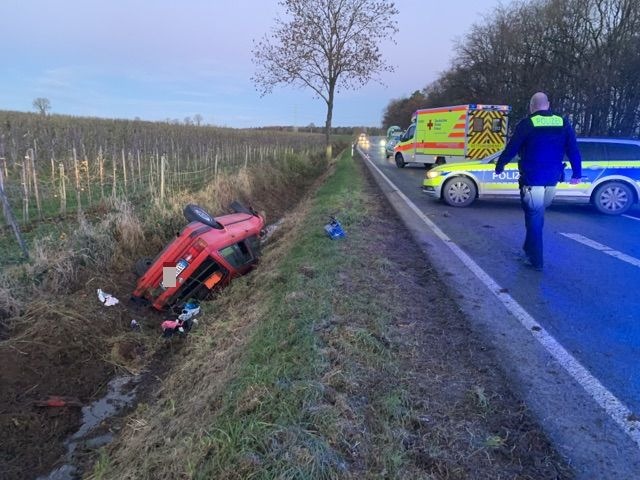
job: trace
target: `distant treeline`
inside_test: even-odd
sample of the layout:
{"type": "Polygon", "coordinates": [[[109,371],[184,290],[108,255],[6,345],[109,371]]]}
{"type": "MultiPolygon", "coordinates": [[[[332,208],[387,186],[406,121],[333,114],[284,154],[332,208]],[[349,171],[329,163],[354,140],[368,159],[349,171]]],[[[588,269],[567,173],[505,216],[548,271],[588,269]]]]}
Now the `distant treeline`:
{"type": "Polygon", "coordinates": [[[394,100],[387,106],[383,120],[384,127],[395,124],[407,126],[412,112],[419,108],[471,103],[509,104],[513,107],[512,119],[517,120],[527,115],[529,97],[538,90],[548,92],[554,111],[570,116],[581,136],[637,136],[640,132],[640,0],[529,0],[498,7],[481,23],[476,23],[458,44],[451,68],[441,74],[438,80],[408,97],[394,100]]]}

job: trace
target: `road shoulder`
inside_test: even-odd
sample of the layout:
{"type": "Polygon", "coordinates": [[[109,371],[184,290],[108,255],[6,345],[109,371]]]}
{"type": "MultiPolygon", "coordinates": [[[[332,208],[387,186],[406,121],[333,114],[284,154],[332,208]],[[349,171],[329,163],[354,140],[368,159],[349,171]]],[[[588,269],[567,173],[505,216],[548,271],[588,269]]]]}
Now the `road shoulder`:
{"type": "Polygon", "coordinates": [[[363,158],[364,163],[393,208],[398,214],[423,253],[434,266],[440,279],[455,294],[456,302],[469,320],[469,325],[500,360],[500,366],[516,395],[526,403],[564,457],[568,459],[579,479],[635,479],[640,468],[640,456],[637,447],[586,393],[486,288],[470,270],[466,268],[444,243],[407,205],[396,190],[383,180],[378,172],[363,158]]]}

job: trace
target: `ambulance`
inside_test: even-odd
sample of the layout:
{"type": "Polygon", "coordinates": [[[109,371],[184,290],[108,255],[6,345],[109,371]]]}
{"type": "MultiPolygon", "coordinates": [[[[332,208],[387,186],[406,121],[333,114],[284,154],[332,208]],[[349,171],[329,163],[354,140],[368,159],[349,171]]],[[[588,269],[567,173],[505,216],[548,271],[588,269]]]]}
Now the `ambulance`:
{"type": "Polygon", "coordinates": [[[404,168],[407,163],[421,163],[428,167],[437,164],[463,162],[471,160],[479,160],[501,150],[505,147],[510,106],[498,105],[466,104],[462,105],[418,110],[413,114],[411,124],[394,148],[395,162],[398,168],[404,168]]]}

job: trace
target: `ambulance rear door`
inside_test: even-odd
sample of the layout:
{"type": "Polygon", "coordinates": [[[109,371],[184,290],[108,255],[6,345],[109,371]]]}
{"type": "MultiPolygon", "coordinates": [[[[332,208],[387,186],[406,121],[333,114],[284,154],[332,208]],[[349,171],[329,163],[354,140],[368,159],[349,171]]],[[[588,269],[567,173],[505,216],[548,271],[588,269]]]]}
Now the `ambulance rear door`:
{"type": "Polygon", "coordinates": [[[482,159],[505,148],[506,141],[509,106],[479,106],[470,108],[468,120],[466,146],[466,157],[472,159],[477,160],[482,159]]]}

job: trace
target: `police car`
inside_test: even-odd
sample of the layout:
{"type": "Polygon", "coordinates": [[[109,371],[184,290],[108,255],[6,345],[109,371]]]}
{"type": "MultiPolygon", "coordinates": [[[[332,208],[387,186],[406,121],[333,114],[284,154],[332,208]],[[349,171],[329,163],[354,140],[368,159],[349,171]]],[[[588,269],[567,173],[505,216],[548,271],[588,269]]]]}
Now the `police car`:
{"type": "MultiPolygon", "coordinates": [[[[573,186],[568,181],[571,176],[571,168],[567,159],[565,171],[566,182],[559,182],[554,201],[585,204],[592,203],[600,213],[615,215],[624,214],[640,199],[640,141],[634,140],[596,138],[578,138],[578,145],[582,158],[582,182],[573,186]]],[[[476,199],[503,198],[519,198],[519,194],[517,157],[510,163],[505,166],[504,172],[498,175],[494,171],[499,152],[479,161],[440,165],[426,172],[422,188],[425,193],[446,203],[451,206],[464,207],[471,205],[476,199]]]]}

